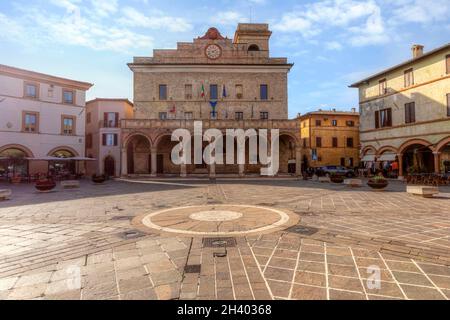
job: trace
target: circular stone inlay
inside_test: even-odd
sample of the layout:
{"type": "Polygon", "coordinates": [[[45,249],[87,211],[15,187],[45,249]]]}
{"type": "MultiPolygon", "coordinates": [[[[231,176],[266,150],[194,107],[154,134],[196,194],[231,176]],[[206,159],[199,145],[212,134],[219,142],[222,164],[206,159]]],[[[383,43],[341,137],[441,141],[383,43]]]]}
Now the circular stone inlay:
{"type": "Polygon", "coordinates": [[[206,211],[203,211],[192,214],[188,217],[194,220],[203,221],[214,221],[212,222],[228,221],[235,220],[240,218],[244,215],[243,214],[238,212],[233,211],[221,210],[210,210],[206,211]]]}

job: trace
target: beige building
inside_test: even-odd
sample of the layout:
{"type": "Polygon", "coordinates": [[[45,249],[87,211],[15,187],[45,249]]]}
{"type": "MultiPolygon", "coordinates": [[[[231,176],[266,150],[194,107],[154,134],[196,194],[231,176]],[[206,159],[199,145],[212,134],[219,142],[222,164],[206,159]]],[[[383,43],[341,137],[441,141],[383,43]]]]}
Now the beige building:
{"type": "Polygon", "coordinates": [[[350,111],[321,110],[310,112],[299,117],[302,143],[303,163],[303,167],[316,167],[333,165],[353,168],[359,165],[359,113],[354,109],[350,111]]]}
{"type": "Polygon", "coordinates": [[[423,46],[417,45],[412,46],[412,59],[380,72],[350,86],[359,89],[360,111],[360,132],[362,160],[366,162],[377,161],[398,161],[400,176],[415,172],[441,172],[450,170],[445,165],[450,158],[450,44],[448,44],[424,54],[423,46]]]}
{"type": "Polygon", "coordinates": [[[147,174],[198,174],[233,173],[242,175],[246,173],[259,173],[259,165],[220,165],[207,167],[206,165],[187,165],[175,166],[170,160],[170,153],[174,145],[170,140],[171,133],[174,129],[181,128],[193,129],[194,120],[202,120],[204,129],[213,128],[224,130],[228,128],[280,129],[280,173],[286,173],[294,171],[300,172],[300,152],[298,122],[294,120],[288,120],[287,75],[292,66],[285,58],[270,58],[269,42],[271,34],[267,24],[239,24],[233,40],[222,36],[216,28],[210,28],[205,34],[189,43],[178,43],[175,50],[154,50],[152,57],[136,57],[129,65],[134,75],[134,101],[135,113],[132,119],[122,120],[122,175],[147,174]]]}
{"type": "Polygon", "coordinates": [[[91,158],[95,158],[96,162],[91,162],[87,164],[87,174],[105,174],[112,177],[116,176],[120,176],[121,149],[120,148],[121,135],[120,122],[123,119],[129,119],[133,117],[133,104],[127,99],[97,99],[86,102],[86,155],[91,158]]]}
{"type": "Polygon", "coordinates": [[[85,157],[85,94],[92,84],[21,69],[0,64],[0,175],[14,175],[23,177],[39,173],[45,173],[49,170],[54,171],[68,171],[72,173],[77,169],[74,161],[49,161],[37,160],[51,157],[66,158],[85,157]]]}

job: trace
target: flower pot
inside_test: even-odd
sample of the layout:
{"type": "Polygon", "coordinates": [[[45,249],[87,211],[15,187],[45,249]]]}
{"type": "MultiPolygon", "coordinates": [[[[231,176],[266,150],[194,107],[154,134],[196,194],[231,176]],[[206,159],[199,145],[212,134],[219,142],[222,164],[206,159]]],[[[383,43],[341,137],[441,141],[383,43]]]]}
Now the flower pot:
{"type": "Polygon", "coordinates": [[[35,188],[40,192],[48,192],[52,190],[56,187],[56,183],[52,180],[38,180],[37,182],[36,180],[35,188]]]}
{"type": "Polygon", "coordinates": [[[379,181],[369,180],[367,184],[373,189],[380,190],[385,189],[388,185],[389,184],[387,180],[383,180],[379,181]]]}
{"type": "Polygon", "coordinates": [[[343,177],[339,176],[331,176],[330,178],[331,182],[336,183],[343,183],[344,179],[343,177]]]}
{"type": "Polygon", "coordinates": [[[100,175],[102,176],[94,176],[92,177],[92,181],[96,184],[101,184],[105,182],[106,178],[107,177],[100,175]]]}

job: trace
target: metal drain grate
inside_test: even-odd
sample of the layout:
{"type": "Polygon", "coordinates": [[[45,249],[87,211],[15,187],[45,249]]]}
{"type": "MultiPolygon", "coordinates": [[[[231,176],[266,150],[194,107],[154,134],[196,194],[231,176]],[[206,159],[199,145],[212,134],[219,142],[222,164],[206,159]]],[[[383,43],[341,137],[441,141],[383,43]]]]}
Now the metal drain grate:
{"type": "Polygon", "coordinates": [[[146,236],[147,235],[137,230],[130,230],[128,231],[124,231],[126,232],[119,233],[119,237],[126,240],[130,239],[134,239],[146,236]]]}
{"type": "Polygon", "coordinates": [[[206,247],[212,248],[231,247],[236,247],[237,243],[235,238],[227,237],[229,238],[203,238],[203,246],[206,247]]]}
{"type": "Polygon", "coordinates": [[[195,264],[197,265],[185,265],[184,270],[185,273],[191,274],[196,273],[200,273],[201,269],[201,265],[199,264],[195,264]]]}
{"type": "Polygon", "coordinates": [[[309,236],[314,234],[318,232],[319,230],[319,229],[312,227],[297,225],[295,226],[293,226],[285,230],[288,232],[300,234],[309,236]]]}

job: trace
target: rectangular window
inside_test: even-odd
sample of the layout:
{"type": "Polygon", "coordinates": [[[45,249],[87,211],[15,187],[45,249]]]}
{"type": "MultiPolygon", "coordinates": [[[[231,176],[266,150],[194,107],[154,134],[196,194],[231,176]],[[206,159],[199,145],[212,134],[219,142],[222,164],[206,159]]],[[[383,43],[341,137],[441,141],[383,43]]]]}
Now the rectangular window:
{"type": "Polygon", "coordinates": [[[65,135],[74,135],[75,133],[75,117],[73,116],[64,116],[63,114],[62,119],[62,134],[65,135]]]}
{"type": "Polygon", "coordinates": [[[184,115],[186,120],[190,120],[193,119],[193,113],[191,112],[185,112],[184,115]]]}
{"type": "Polygon", "coordinates": [[[413,102],[405,104],[405,123],[414,123],[415,121],[415,102],[413,102]]]}
{"type": "Polygon", "coordinates": [[[450,55],[447,55],[446,58],[446,73],[449,74],[450,74],[450,55]]]}
{"type": "Polygon", "coordinates": [[[187,100],[191,100],[193,97],[193,92],[192,85],[190,84],[186,84],[185,87],[185,99],[187,100]]]}
{"type": "Polygon", "coordinates": [[[337,120],[332,120],[332,126],[337,126],[337,120]]]}
{"type": "Polygon", "coordinates": [[[268,85],[264,84],[262,85],[260,85],[260,99],[263,100],[268,100],[268,85]]]}
{"type": "Polygon", "coordinates": [[[347,121],[346,120],[346,125],[349,127],[354,127],[355,126],[355,122],[353,121],[349,121],[351,120],[347,121]]]}
{"type": "Polygon", "coordinates": [[[375,128],[379,128],[380,126],[379,120],[379,116],[380,112],[379,111],[375,111],[375,128]]]}
{"type": "Polygon", "coordinates": [[[117,146],[118,144],[118,136],[117,134],[107,133],[102,135],[102,145],[105,146],[117,146]]]}
{"type": "Polygon", "coordinates": [[[23,112],[23,120],[22,131],[32,133],[37,133],[38,131],[38,121],[39,113],[35,112],[23,112]]]}
{"type": "Polygon", "coordinates": [[[379,95],[383,95],[387,93],[387,83],[386,79],[383,79],[379,81],[379,95]]]}
{"type": "Polygon", "coordinates": [[[88,124],[91,123],[91,114],[89,111],[86,116],[86,121],[88,124]]]}
{"type": "Polygon", "coordinates": [[[241,84],[237,85],[236,84],[235,90],[236,88],[236,98],[238,99],[242,99],[243,97],[243,85],[239,85],[241,84]]]}
{"type": "Polygon", "coordinates": [[[347,138],[347,147],[349,148],[353,148],[354,146],[354,141],[352,137],[348,137],[350,138],[347,138]]]}
{"type": "Polygon", "coordinates": [[[321,126],[321,120],[315,120],[315,125],[317,126],[321,126]]]}
{"type": "Polygon", "coordinates": [[[235,112],[235,120],[243,120],[243,112],[235,112]]]}
{"type": "Polygon", "coordinates": [[[105,112],[104,115],[104,127],[107,128],[117,128],[119,123],[119,113],[115,112],[105,112]]]}
{"type": "Polygon", "coordinates": [[[86,137],[86,148],[88,149],[92,148],[92,144],[93,142],[92,138],[92,134],[87,134],[86,137]]]}
{"type": "Polygon", "coordinates": [[[332,146],[333,148],[337,148],[338,146],[338,139],[337,137],[333,137],[332,140],[332,146]]]}
{"type": "Polygon", "coordinates": [[[63,90],[63,103],[68,104],[74,104],[74,91],[70,90],[63,90]]]}
{"type": "Polygon", "coordinates": [[[214,84],[211,84],[210,87],[210,99],[213,100],[217,100],[218,98],[218,85],[214,84]]]}
{"type": "Polygon", "coordinates": [[[392,110],[391,108],[387,108],[376,112],[376,115],[378,112],[378,120],[376,120],[376,125],[379,124],[377,128],[381,127],[381,128],[386,127],[391,127],[392,125],[392,110]]]}
{"type": "Polygon", "coordinates": [[[448,94],[447,95],[447,116],[450,116],[450,93],[448,94]]]}
{"type": "Polygon", "coordinates": [[[267,112],[260,112],[260,119],[263,120],[267,120],[269,117],[269,113],[267,112]]]}
{"type": "Polygon", "coordinates": [[[167,85],[163,84],[160,84],[159,87],[159,100],[167,100],[167,85]]]}
{"type": "Polygon", "coordinates": [[[38,85],[34,83],[25,83],[25,97],[37,99],[35,98],[38,98],[38,85]]]}
{"type": "Polygon", "coordinates": [[[404,87],[406,88],[411,86],[414,85],[414,77],[413,70],[412,68],[405,71],[404,72],[404,87]]]}
{"type": "Polygon", "coordinates": [[[167,112],[160,112],[159,115],[159,119],[162,120],[166,120],[167,118],[167,112]]]}
{"type": "Polygon", "coordinates": [[[340,160],[341,166],[344,166],[345,168],[345,158],[341,158],[340,160]]]}
{"type": "Polygon", "coordinates": [[[354,166],[354,158],[349,158],[349,165],[352,169],[354,166]]]}
{"type": "Polygon", "coordinates": [[[320,137],[316,137],[316,147],[320,148],[321,146],[322,148],[322,138],[320,137]]]}
{"type": "Polygon", "coordinates": [[[317,161],[319,157],[318,156],[317,149],[312,149],[311,152],[311,158],[313,161],[317,161]]]}

